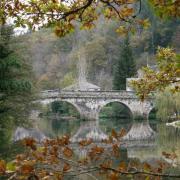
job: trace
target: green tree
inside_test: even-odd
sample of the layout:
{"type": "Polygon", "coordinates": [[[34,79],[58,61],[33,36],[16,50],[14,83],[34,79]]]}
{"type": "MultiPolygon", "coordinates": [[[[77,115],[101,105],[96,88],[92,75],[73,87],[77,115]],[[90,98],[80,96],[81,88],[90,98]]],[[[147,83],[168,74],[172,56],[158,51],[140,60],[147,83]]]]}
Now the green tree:
{"type": "Polygon", "coordinates": [[[173,51],[173,49],[169,48],[163,48],[159,47],[156,54],[156,59],[158,71],[153,69],[149,67],[145,67],[142,69],[143,73],[143,78],[137,80],[133,80],[132,79],[131,84],[135,90],[138,96],[143,100],[148,97],[148,95],[152,93],[154,91],[161,91],[165,90],[166,87],[170,86],[172,92],[179,92],[180,88],[179,83],[180,82],[179,78],[180,70],[179,72],[180,60],[180,56],[173,51]]]}
{"type": "Polygon", "coordinates": [[[13,40],[13,31],[12,27],[6,26],[1,26],[0,29],[0,138],[0,150],[3,150],[3,147],[8,145],[9,139],[10,141],[12,130],[13,132],[14,127],[20,124],[22,125],[25,121],[25,115],[27,112],[29,104],[28,101],[30,100],[31,84],[27,76],[29,76],[30,69],[23,59],[21,59],[17,53],[16,54],[11,46],[13,43],[12,38],[13,40]]]}
{"type": "Polygon", "coordinates": [[[178,118],[180,111],[180,92],[172,93],[169,88],[166,88],[164,92],[160,92],[156,94],[156,98],[155,103],[157,110],[157,117],[163,120],[163,121],[167,121],[168,119],[173,118],[178,119],[178,118]]]}
{"type": "Polygon", "coordinates": [[[129,42],[129,37],[127,36],[124,41],[123,46],[122,45],[120,56],[117,62],[116,64],[115,62],[114,70],[113,87],[114,90],[125,90],[126,88],[126,78],[132,77],[136,73],[135,64],[133,57],[132,51],[129,42]]]}

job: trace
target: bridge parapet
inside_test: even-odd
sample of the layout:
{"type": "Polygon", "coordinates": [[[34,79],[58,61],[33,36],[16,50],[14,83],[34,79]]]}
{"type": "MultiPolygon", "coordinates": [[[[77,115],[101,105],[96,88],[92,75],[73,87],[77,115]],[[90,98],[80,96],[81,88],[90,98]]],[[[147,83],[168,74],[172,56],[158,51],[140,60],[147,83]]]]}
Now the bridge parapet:
{"type": "Polygon", "coordinates": [[[134,92],[122,91],[48,91],[44,91],[40,93],[40,97],[44,99],[45,98],[58,98],[56,97],[63,98],[112,98],[110,99],[117,98],[128,98],[132,99],[136,98],[137,100],[137,97],[134,92]]]}

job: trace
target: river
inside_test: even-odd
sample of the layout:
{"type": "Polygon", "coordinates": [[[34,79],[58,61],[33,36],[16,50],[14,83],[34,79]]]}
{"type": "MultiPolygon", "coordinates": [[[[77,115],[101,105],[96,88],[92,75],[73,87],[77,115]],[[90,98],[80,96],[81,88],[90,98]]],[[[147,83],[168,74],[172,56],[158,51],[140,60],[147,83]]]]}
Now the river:
{"type": "Polygon", "coordinates": [[[98,140],[109,135],[110,135],[112,129],[115,129],[118,133],[123,127],[127,133],[131,130],[134,125],[138,132],[142,129],[148,124],[155,134],[153,137],[149,138],[148,137],[143,140],[138,140],[134,141],[126,142],[127,146],[128,157],[134,157],[138,158],[143,161],[147,160],[151,158],[163,158],[162,153],[164,151],[169,153],[173,152],[177,154],[179,158],[178,160],[180,163],[180,129],[169,126],[166,126],[166,124],[155,120],[147,122],[147,123],[144,127],[144,122],[132,122],[132,120],[124,119],[110,118],[112,119],[106,118],[102,118],[96,121],[82,121],[78,119],[61,119],[46,117],[38,119],[38,126],[40,130],[48,137],[55,137],[65,135],[63,134],[68,134],[75,139],[74,141],[86,138],[91,136],[98,140]]]}
{"type": "MultiPolygon", "coordinates": [[[[174,170],[173,168],[173,172],[180,174],[179,168],[177,164],[180,164],[180,129],[174,127],[168,126],[164,123],[157,120],[141,121],[135,122],[130,119],[126,118],[100,118],[95,121],[82,120],[74,118],[62,118],[47,116],[42,116],[36,120],[35,134],[34,130],[30,133],[37,135],[37,132],[40,132],[42,136],[40,137],[49,137],[51,138],[67,134],[71,136],[71,141],[76,142],[86,138],[93,138],[97,143],[103,139],[106,139],[111,133],[112,129],[119,132],[122,128],[126,130],[126,137],[123,141],[124,143],[121,149],[121,154],[123,154],[123,160],[127,161],[130,159],[134,158],[142,162],[148,162],[152,163],[157,160],[162,160],[167,162],[172,163],[162,155],[162,152],[174,153],[178,156],[177,160],[173,162],[174,170]]],[[[82,156],[81,152],[78,156],[82,156]]],[[[89,179],[84,177],[84,180],[89,179]]]]}

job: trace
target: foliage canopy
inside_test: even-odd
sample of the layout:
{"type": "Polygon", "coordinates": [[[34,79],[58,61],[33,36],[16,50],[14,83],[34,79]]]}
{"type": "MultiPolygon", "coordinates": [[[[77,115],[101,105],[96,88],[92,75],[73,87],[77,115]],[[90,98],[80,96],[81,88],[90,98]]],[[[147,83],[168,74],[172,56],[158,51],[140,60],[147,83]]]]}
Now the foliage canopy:
{"type": "Polygon", "coordinates": [[[131,85],[132,83],[132,85],[136,91],[138,96],[143,100],[152,92],[158,90],[163,91],[167,86],[171,86],[172,91],[174,92],[179,91],[180,85],[179,87],[180,78],[179,80],[180,74],[180,67],[179,69],[180,61],[180,57],[170,48],[163,48],[159,47],[157,51],[156,57],[157,63],[157,70],[155,70],[150,67],[143,67],[144,77],[138,80],[132,80],[131,85]]]}
{"type": "MultiPolygon", "coordinates": [[[[61,37],[73,31],[75,27],[75,21],[80,22],[82,29],[89,29],[95,26],[95,22],[102,14],[107,19],[113,19],[121,22],[121,24],[116,31],[121,34],[126,34],[128,30],[135,31],[135,26],[141,26],[148,27],[149,23],[148,19],[137,19],[137,17],[141,12],[141,7],[142,3],[141,0],[98,0],[100,1],[92,0],[78,0],[74,1],[48,0],[28,0],[24,1],[20,0],[2,0],[0,4],[0,23],[3,24],[7,22],[9,18],[12,18],[16,26],[20,26],[25,27],[26,24],[30,29],[35,29],[39,27],[48,26],[54,26],[56,34],[61,37]]],[[[149,0],[149,2],[160,17],[180,17],[180,4],[179,0],[161,0],[163,1],[155,0],[149,0]]]]}

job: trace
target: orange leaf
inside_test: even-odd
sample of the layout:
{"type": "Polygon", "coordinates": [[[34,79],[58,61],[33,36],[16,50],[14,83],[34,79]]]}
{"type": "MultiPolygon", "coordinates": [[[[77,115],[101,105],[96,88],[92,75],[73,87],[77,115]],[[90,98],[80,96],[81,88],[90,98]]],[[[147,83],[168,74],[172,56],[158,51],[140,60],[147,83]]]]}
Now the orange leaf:
{"type": "Polygon", "coordinates": [[[67,171],[71,169],[71,168],[70,164],[66,163],[65,162],[63,169],[63,171],[67,171]]]}
{"type": "Polygon", "coordinates": [[[100,165],[101,168],[105,170],[112,167],[112,161],[110,160],[108,160],[106,161],[101,164],[100,165]]]}
{"type": "Polygon", "coordinates": [[[151,165],[147,163],[144,163],[143,166],[145,171],[151,171],[152,169],[151,165]]]}
{"type": "Polygon", "coordinates": [[[68,147],[65,147],[63,151],[63,154],[67,157],[72,157],[73,153],[73,150],[68,147]]]}
{"type": "Polygon", "coordinates": [[[119,174],[114,172],[110,173],[109,176],[110,180],[119,180],[119,174]]]}
{"type": "Polygon", "coordinates": [[[123,128],[122,128],[119,133],[119,136],[120,138],[126,135],[126,130],[123,128]]]}
{"type": "Polygon", "coordinates": [[[120,163],[118,167],[118,170],[121,171],[126,171],[126,163],[124,161],[120,163]]]}
{"type": "Polygon", "coordinates": [[[70,139],[69,141],[70,137],[67,135],[65,136],[64,136],[61,138],[57,138],[57,144],[60,145],[68,145],[70,143],[70,139]]]}
{"type": "Polygon", "coordinates": [[[77,162],[83,165],[87,165],[88,163],[88,158],[84,158],[80,160],[77,162]]]}
{"type": "Polygon", "coordinates": [[[117,133],[113,128],[111,132],[112,138],[113,136],[116,140],[118,138],[118,134],[117,133]]]}
{"type": "Polygon", "coordinates": [[[6,169],[6,164],[4,160],[0,160],[0,174],[5,173],[6,169]]]}
{"type": "Polygon", "coordinates": [[[112,148],[113,150],[113,154],[116,158],[117,157],[120,155],[119,150],[119,146],[117,144],[113,144],[112,148]]]}
{"type": "Polygon", "coordinates": [[[21,173],[24,174],[28,174],[32,172],[34,168],[32,162],[26,161],[28,162],[23,163],[23,164],[20,169],[21,173]]]}
{"type": "Polygon", "coordinates": [[[24,142],[25,146],[29,147],[34,150],[36,150],[36,141],[32,138],[27,138],[23,140],[25,141],[24,142]]]}
{"type": "Polygon", "coordinates": [[[20,154],[16,156],[16,162],[19,163],[23,161],[26,157],[24,154],[20,154]]]}
{"type": "Polygon", "coordinates": [[[83,146],[87,146],[91,144],[92,143],[92,139],[88,139],[90,140],[83,140],[79,142],[79,145],[83,146]]]}

